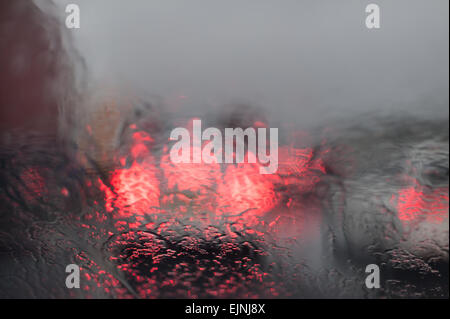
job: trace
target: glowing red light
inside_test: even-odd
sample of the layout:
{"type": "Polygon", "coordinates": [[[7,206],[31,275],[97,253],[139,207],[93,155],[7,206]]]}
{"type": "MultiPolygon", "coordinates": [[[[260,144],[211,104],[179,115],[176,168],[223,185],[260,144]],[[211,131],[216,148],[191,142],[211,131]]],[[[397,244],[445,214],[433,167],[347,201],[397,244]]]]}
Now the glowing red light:
{"type": "Polygon", "coordinates": [[[431,190],[424,188],[416,182],[416,185],[400,190],[397,197],[393,196],[392,200],[396,205],[398,212],[398,218],[403,222],[407,222],[425,220],[429,222],[440,223],[446,218],[448,217],[449,209],[449,201],[448,188],[444,187],[431,190]]]}

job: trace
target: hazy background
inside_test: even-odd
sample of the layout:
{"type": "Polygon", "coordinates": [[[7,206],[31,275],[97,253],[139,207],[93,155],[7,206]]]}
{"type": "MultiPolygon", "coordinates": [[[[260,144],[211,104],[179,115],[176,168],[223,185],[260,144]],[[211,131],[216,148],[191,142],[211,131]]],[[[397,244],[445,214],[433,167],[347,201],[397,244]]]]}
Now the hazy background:
{"type": "MultiPolygon", "coordinates": [[[[363,288],[365,266],[371,262],[382,266],[382,297],[448,297],[448,1],[372,0],[381,6],[381,30],[367,30],[364,24],[366,1],[265,1],[261,0],[157,1],[70,0],[81,6],[81,30],[66,30],[54,17],[64,24],[66,0],[38,0],[41,11],[29,0],[0,0],[0,227],[0,296],[9,298],[66,297],[120,297],[126,287],[125,298],[142,288],[152,296],[184,296],[185,287],[200,278],[200,296],[217,298],[214,287],[228,281],[243,297],[260,290],[254,279],[254,267],[234,267],[234,260],[246,258],[269,269],[260,291],[287,283],[294,296],[329,298],[372,297],[363,288]],[[216,226],[221,235],[210,241],[211,228],[201,219],[178,213],[178,199],[164,214],[150,214],[139,225],[135,214],[122,218],[131,232],[123,231],[103,199],[111,193],[99,185],[99,178],[115,192],[116,201],[135,191],[147,196],[161,184],[161,202],[178,192],[169,186],[165,165],[157,165],[158,184],[153,177],[147,183],[135,182],[150,175],[147,164],[161,158],[169,130],[179,125],[174,118],[148,108],[146,113],[123,108],[124,113],[115,112],[114,103],[94,103],[92,96],[112,89],[121,97],[135,94],[151,102],[159,96],[169,110],[201,116],[211,113],[219,115],[232,101],[243,101],[266,108],[271,127],[280,127],[280,146],[290,146],[303,166],[298,174],[281,179],[282,187],[274,186],[281,200],[265,217],[282,221],[272,237],[272,228],[262,227],[269,243],[260,246],[260,233],[244,235],[217,266],[212,262],[219,248],[234,241],[225,230],[229,224],[216,226]],[[136,131],[124,125],[128,120],[156,140],[150,157],[134,160],[131,135],[136,131]],[[65,265],[78,262],[92,279],[87,290],[70,291],[64,287],[65,265]],[[178,257],[174,260],[165,248],[148,255],[149,237],[135,237],[143,227],[162,235],[178,257]],[[332,129],[311,131],[312,138],[297,132],[323,121],[332,129]],[[166,265],[150,275],[148,270],[153,257],[167,261],[166,265]],[[179,267],[180,259],[206,261],[198,267],[179,267]],[[100,276],[100,268],[122,282],[114,292],[109,276],[100,276]],[[132,176],[116,187],[112,184],[119,171],[132,176]],[[276,117],[284,121],[297,121],[299,125],[272,126],[276,117]],[[405,213],[418,216],[411,225],[401,224],[405,213]],[[210,265],[218,267],[225,276],[211,278],[210,265]],[[131,160],[120,170],[116,158],[124,155],[131,160]],[[346,120],[341,130],[334,130],[338,115],[346,120]],[[442,215],[443,223],[421,222],[442,215]],[[302,151],[312,149],[312,158],[306,162],[302,151]],[[392,121],[376,121],[379,114],[389,115],[392,121]],[[127,268],[144,282],[116,266],[133,265],[127,268]],[[177,287],[157,285],[173,279],[177,287]],[[300,143],[289,143],[291,131],[300,143]],[[315,161],[327,171],[319,174],[315,161]],[[419,119],[408,119],[408,112],[416,115],[419,119]],[[139,166],[143,174],[128,169],[139,166]],[[124,250],[134,253],[122,259],[124,250]],[[84,114],[94,116],[82,122],[84,114]]],[[[229,178],[220,172],[200,173],[179,167],[169,174],[201,184],[200,191],[186,193],[193,203],[202,203],[206,198],[235,200],[210,182],[213,173],[218,185],[229,178]]],[[[236,193],[253,207],[260,207],[254,195],[267,202],[265,183],[247,184],[256,178],[242,169],[246,191],[236,193]]],[[[125,209],[141,211],[141,199],[125,209]]],[[[147,104],[131,99],[136,109],[147,104]]],[[[217,120],[218,125],[237,123],[217,120]]]]}
{"type": "Polygon", "coordinates": [[[237,0],[218,1],[196,0],[184,1],[180,0],[160,1],[134,0],[125,2],[120,0],[55,0],[63,22],[66,15],[63,8],[69,3],[79,4],[81,12],[81,28],[69,31],[86,62],[91,88],[107,86],[127,90],[131,89],[139,95],[160,96],[166,103],[188,112],[214,111],[231,102],[242,101],[265,107],[269,115],[305,123],[313,123],[317,120],[337,116],[348,117],[358,112],[414,113],[422,117],[448,117],[448,53],[448,0],[345,1],[237,0]],[[377,3],[381,9],[381,30],[368,30],[365,25],[365,6],[370,3],[377,3]]]}

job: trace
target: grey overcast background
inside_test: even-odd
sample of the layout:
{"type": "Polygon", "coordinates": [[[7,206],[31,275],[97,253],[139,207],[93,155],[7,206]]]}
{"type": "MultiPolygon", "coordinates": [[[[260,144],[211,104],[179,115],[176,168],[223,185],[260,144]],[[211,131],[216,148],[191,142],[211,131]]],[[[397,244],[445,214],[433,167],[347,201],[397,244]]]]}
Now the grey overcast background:
{"type": "Polygon", "coordinates": [[[67,3],[77,3],[81,10],[81,29],[70,30],[76,47],[85,59],[91,88],[107,86],[131,88],[139,94],[159,96],[169,103],[178,99],[184,110],[191,112],[207,110],[214,111],[231,102],[242,101],[261,106],[266,109],[269,115],[306,123],[329,116],[348,116],[362,112],[409,113],[425,117],[448,117],[449,0],[406,0],[372,1],[350,0],[341,1],[243,0],[214,1],[208,0],[162,0],[158,1],[138,0],[125,1],[117,0],[55,0],[63,22],[66,16],[64,9],[67,3]],[[368,30],[365,25],[365,6],[370,3],[377,3],[381,9],[381,30],[368,30]]]}

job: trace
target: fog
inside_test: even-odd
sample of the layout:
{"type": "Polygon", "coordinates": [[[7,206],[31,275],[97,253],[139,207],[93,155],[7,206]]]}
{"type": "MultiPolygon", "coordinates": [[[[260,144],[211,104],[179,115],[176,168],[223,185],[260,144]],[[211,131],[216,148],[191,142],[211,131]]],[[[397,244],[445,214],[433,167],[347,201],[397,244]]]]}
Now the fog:
{"type": "Polygon", "coordinates": [[[238,101],[260,106],[271,116],[307,124],[334,117],[349,117],[360,113],[413,114],[423,117],[448,117],[448,0],[426,1],[375,1],[381,8],[381,28],[369,30],[365,25],[365,6],[373,1],[251,1],[147,1],[135,0],[125,3],[119,0],[75,1],[58,1],[57,8],[63,22],[66,15],[63,8],[69,3],[79,4],[81,12],[81,28],[69,30],[76,47],[86,62],[90,88],[95,90],[110,87],[143,96],[161,97],[167,105],[177,104],[178,112],[199,113],[218,110],[228,104],[238,101]]]}
{"type": "Polygon", "coordinates": [[[366,1],[208,1],[28,0],[0,1],[0,235],[0,298],[181,298],[448,298],[448,139],[448,1],[375,1],[381,6],[381,30],[368,30],[364,25],[366,1]],[[248,166],[221,164],[186,166],[168,159],[169,133],[176,127],[191,128],[185,116],[196,117],[217,129],[266,126],[279,129],[279,140],[274,138],[280,150],[277,173],[267,176],[248,166]],[[71,2],[81,6],[81,29],[65,29],[65,5],[71,2]],[[83,272],[82,289],[67,289],[67,264],[81,265],[83,272]],[[367,264],[381,265],[381,290],[365,286],[367,264]],[[249,104],[238,113],[236,102],[249,104]]]}

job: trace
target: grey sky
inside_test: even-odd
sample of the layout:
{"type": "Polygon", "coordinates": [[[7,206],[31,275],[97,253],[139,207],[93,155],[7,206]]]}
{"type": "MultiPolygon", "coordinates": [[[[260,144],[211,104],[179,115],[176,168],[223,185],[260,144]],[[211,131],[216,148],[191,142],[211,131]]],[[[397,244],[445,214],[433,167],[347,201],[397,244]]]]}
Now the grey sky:
{"type": "Polygon", "coordinates": [[[200,0],[123,1],[119,0],[56,0],[64,19],[64,6],[68,3],[79,4],[81,11],[81,29],[72,31],[76,45],[86,60],[93,83],[129,87],[140,92],[161,96],[168,101],[184,96],[180,102],[186,110],[213,109],[236,100],[243,100],[265,107],[270,114],[300,121],[308,121],[322,115],[348,115],[358,111],[397,111],[424,112],[428,115],[448,117],[448,13],[448,0],[343,1],[243,0],[214,1],[200,0]],[[365,26],[365,6],[372,2],[381,6],[381,30],[368,30],[365,26]]]}

